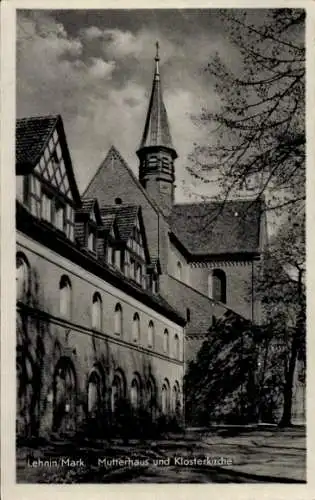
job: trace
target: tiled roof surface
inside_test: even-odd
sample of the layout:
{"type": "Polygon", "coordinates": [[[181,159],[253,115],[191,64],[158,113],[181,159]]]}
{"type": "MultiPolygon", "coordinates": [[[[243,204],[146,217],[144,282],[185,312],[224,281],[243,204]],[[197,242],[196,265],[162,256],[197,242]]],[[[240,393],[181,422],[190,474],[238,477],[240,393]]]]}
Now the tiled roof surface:
{"type": "Polygon", "coordinates": [[[120,237],[123,241],[127,241],[133,228],[135,224],[135,220],[139,210],[139,207],[135,205],[113,205],[109,206],[103,206],[100,210],[102,219],[104,217],[115,216],[116,221],[120,237]]]}
{"type": "Polygon", "coordinates": [[[101,217],[103,226],[105,230],[106,231],[110,231],[113,225],[113,223],[115,219],[116,214],[114,213],[104,213],[103,215],[101,211],[101,217]]]}
{"type": "Polygon", "coordinates": [[[140,149],[145,147],[156,146],[162,146],[174,149],[172,142],[169,125],[166,109],[163,100],[158,64],[156,63],[151,95],[144,130],[140,146],[140,149]]]}
{"type": "Polygon", "coordinates": [[[33,117],[18,119],[16,122],[16,164],[19,166],[28,165],[35,166],[38,161],[55,126],[58,120],[59,116],[46,116],[42,117],[33,117]]]}
{"type": "Polygon", "coordinates": [[[260,223],[262,204],[262,200],[251,201],[247,200],[233,200],[233,201],[192,204],[182,204],[174,205],[173,210],[169,218],[170,225],[175,235],[192,255],[216,254],[250,252],[255,252],[259,251],[260,230],[260,223]]]}
{"type": "Polygon", "coordinates": [[[82,204],[80,208],[75,212],[79,213],[90,213],[94,206],[96,199],[92,198],[84,198],[86,199],[82,199],[82,204]]]}

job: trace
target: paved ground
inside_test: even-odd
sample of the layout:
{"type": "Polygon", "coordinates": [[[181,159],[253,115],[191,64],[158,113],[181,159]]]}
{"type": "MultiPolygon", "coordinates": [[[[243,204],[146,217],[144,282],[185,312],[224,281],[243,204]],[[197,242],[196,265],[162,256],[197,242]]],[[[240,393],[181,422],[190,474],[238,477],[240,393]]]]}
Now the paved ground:
{"type": "Polygon", "coordinates": [[[17,451],[17,482],[47,483],[68,482],[101,483],[127,482],[136,483],[218,483],[235,482],[239,483],[276,482],[305,482],[306,478],[305,468],[306,452],[305,427],[295,427],[289,429],[267,428],[222,428],[205,431],[190,430],[184,435],[173,435],[159,441],[140,443],[134,441],[125,446],[117,440],[110,444],[102,442],[84,442],[79,446],[69,442],[46,442],[37,447],[31,446],[19,447],[17,451]]]}

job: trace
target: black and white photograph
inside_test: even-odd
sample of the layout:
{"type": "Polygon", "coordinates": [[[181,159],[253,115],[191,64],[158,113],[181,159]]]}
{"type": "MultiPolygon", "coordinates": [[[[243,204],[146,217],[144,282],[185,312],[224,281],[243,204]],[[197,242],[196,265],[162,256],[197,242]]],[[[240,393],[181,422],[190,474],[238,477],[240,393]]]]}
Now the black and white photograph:
{"type": "Polygon", "coordinates": [[[16,14],[15,234],[16,298],[16,355],[15,460],[16,484],[201,483],[306,484],[306,261],[305,238],[306,198],[306,131],[305,94],[307,9],[299,8],[137,8],[69,9],[17,9],[16,14]]]}

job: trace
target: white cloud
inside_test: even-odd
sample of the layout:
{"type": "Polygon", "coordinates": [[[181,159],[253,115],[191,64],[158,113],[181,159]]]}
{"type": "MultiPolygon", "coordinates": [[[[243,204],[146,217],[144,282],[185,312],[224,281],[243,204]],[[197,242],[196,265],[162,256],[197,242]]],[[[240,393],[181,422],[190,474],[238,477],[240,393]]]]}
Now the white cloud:
{"type": "Polygon", "coordinates": [[[128,30],[110,29],[102,30],[94,26],[86,27],[80,31],[80,36],[70,36],[61,23],[42,13],[33,17],[18,15],[19,29],[17,60],[17,110],[19,116],[60,113],[63,117],[70,150],[74,163],[77,181],[81,190],[85,187],[112,144],[116,145],[133,169],[137,174],[138,161],[135,153],[139,145],[144,125],[151,83],[149,75],[152,71],[156,39],[162,40],[160,52],[164,95],[174,143],[179,155],[176,165],[178,193],[183,193],[181,186],[183,182],[190,183],[185,167],[187,155],[191,152],[194,141],[205,140],[202,132],[193,126],[190,115],[198,113],[202,104],[210,100],[214,102],[215,96],[194,74],[200,65],[200,59],[208,52],[209,42],[195,34],[201,45],[184,40],[181,47],[170,38],[149,27],[134,33],[128,30]],[[142,65],[135,75],[129,60],[131,55],[142,65]],[[126,67],[129,75],[127,80],[124,72],[126,67]],[[165,63],[165,75],[163,69],[165,63]]]}
{"type": "MultiPolygon", "coordinates": [[[[127,30],[124,31],[116,28],[102,30],[95,26],[91,26],[81,31],[85,40],[90,41],[97,39],[101,40],[104,53],[105,54],[112,58],[118,59],[122,59],[129,56],[137,57],[143,59],[152,59],[155,52],[155,42],[160,38],[160,34],[156,31],[147,30],[143,29],[135,33],[127,30]]],[[[164,62],[172,56],[175,50],[173,44],[164,38],[161,48],[161,54],[164,62]]]]}
{"type": "Polygon", "coordinates": [[[92,64],[89,69],[89,72],[92,77],[99,78],[110,78],[114,70],[116,65],[114,61],[111,61],[107,62],[100,58],[97,58],[93,57],[92,59],[91,57],[92,63],[92,64]]]}
{"type": "Polygon", "coordinates": [[[87,39],[89,40],[93,40],[99,38],[101,38],[103,35],[103,31],[101,30],[97,27],[93,26],[89,26],[88,28],[84,29],[81,30],[82,35],[87,39]]]}

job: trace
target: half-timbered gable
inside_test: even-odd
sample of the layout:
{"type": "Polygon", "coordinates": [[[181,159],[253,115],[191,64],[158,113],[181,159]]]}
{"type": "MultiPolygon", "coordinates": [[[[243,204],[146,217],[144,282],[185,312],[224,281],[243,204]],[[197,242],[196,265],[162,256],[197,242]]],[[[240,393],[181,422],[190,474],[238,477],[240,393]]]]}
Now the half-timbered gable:
{"type": "Polygon", "coordinates": [[[141,208],[135,205],[125,205],[117,204],[115,205],[103,206],[100,211],[104,228],[107,234],[105,240],[106,247],[107,263],[119,270],[127,277],[134,281],[143,288],[147,288],[147,274],[150,263],[150,257],[142,217],[141,208]]]}
{"type": "Polygon", "coordinates": [[[53,226],[67,236],[70,240],[74,241],[74,210],[82,204],[74,176],[71,159],[66,140],[61,116],[54,116],[25,118],[17,120],[16,131],[16,162],[17,184],[17,198],[34,216],[53,226]]]}

